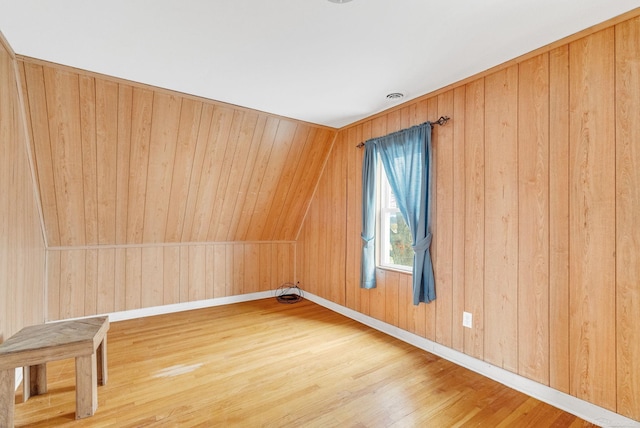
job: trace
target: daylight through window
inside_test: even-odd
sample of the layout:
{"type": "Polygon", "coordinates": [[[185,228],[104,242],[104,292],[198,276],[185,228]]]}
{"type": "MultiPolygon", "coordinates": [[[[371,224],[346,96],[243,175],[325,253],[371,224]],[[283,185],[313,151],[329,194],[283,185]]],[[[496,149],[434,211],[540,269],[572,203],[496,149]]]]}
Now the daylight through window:
{"type": "Polygon", "coordinates": [[[395,197],[389,184],[388,180],[381,162],[378,162],[378,184],[379,194],[377,199],[379,207],[378,212],[378,226],[379,232],[377,235],[378,263],[380,267],[411,271],[413,264],[414,252],[412,248],[412,237],[408,226],[398,208],[395,197]]]}

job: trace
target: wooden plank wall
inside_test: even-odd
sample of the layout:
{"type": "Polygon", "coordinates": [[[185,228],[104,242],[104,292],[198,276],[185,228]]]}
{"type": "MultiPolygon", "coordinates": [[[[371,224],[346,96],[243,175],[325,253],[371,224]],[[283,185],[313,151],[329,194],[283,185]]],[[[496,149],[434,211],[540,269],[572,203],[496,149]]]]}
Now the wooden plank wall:
{"type": "Polygon", "coordinates": [[[44,322],[44,296],[45,254],[42,228],[37,205],[27,149],[28,145],[26,137],[16,71],[16,65],[13,52],[0,32],[0,344],[24,326],[44,322]]]}
{"type": "Polygon", "coordinates": [[[336,130],[81,71],[23,57],[20,66],[39,186],[49,247],[70,247],[104,245],[252,241],[295,241],[336,130]]]}
{"type": "Polygon", "coordinates": [[[640,309],[640,63],[640,17],[632,15],[536,53],[361,122],[340,131],[298,240],[297,274],[303,288],[335,302],[639,421],[640,415],[640,324],[636,319],[640,309]],[[362,151],[354,146],[362,141],[442,116],[453,118],[445,127],[434,127],[435,180],[434,235],[432,247],[438,300],[428,305],[411,306],[409,297],[410,275],[378,269],[378,287],[373,290],[359,290],[361,167],[362,151]],[[461,325],[463,311],[473,312],[473,329],[461,325]],[[340,203],[333,195],[347,195],[340,203]]]}
{"type": "Polygon", "coordinates": [[[43,213],[47,242],[47,321],[215,298],[275,289],[283,283],[294,281],[294,243],[335,136],[336,130],[52,64],[29,58],[19,58],[19,65],[43,213]]]}
{"type": "Polygon", "coordinates": [[[54,320],[130,310],[273,290],[294,278],[295,243],[246,242],[234,243],[150,246],[106,247],[91,249],[64,249],[47,251],[47,277],[48,283],[47,320],[54,320]]]}

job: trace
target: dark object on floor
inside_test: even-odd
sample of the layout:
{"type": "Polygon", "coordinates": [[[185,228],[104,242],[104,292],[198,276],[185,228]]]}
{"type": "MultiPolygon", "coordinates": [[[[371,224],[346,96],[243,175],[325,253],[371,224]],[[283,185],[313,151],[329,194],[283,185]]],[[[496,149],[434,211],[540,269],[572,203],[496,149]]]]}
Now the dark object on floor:
{"type": "Polygon", "coordinates": [[[299,282],[295,284],[291,283],[285,283],[276,290],[275,294],[277,302],[290,304],[300,302],[303,298],[303,293],[299,286],[299,282]]]}

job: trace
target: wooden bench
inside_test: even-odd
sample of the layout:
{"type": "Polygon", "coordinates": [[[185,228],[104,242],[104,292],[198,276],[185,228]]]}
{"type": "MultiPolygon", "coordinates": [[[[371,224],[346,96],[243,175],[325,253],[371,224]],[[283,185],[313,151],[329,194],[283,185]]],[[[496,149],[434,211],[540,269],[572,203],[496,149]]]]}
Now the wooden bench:
{"type": "Polygon", "coordinates": [[[12,427],[14,422],[15,380],[15,368],[23,367],[23,400],[26,401],[30,396],[46,393],[46,362],[75,357],[76,377],[76,419],[84,418],[93,415],[98,406],[97,395],[98,381],[102,386],[107,382],[106,335],[109,328],[108,316],[98,317],[30,326],[24,328],[0,345],[0,427],[12,427]]]}

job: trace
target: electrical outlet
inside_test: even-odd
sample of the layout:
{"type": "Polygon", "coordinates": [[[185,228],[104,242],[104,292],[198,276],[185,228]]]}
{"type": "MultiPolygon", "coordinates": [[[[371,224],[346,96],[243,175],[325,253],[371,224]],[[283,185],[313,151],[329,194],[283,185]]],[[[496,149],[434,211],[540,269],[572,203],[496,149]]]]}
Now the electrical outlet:
{"type": "Polygon", "coordinates": [[[468,312],[463,312],[463,319],[462,323],[464,327],[471,328],[472,328],[472,314],[468,312]]]}

